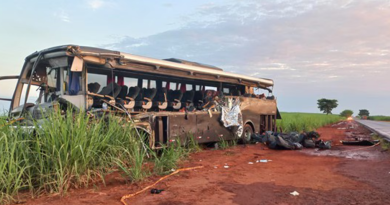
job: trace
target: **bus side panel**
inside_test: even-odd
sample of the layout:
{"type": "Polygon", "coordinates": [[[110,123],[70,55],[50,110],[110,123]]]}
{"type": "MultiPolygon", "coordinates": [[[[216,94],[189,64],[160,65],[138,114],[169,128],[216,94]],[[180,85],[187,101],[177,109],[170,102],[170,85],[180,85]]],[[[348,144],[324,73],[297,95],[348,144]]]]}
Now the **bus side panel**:
{"type": "Polygon", "coordinates": [[[234,139],[234,135],[231,130],[231,128],[226,128],[221,121],[221,113],[219,112],[212,112],[211,118],[208,112],[198,112],[196,113],[197,119],[197,126],[198,134],[197,138],[198,142],[202,143],[209,142],[215,142],[220,141],[221,136],[224,140],[229,140],[234,139]]]}
{"type": "MultiPolygon", "coordinates": [[[[244,122],[251,121],[254,125],[255,132],[257,133],[261,132],[262,129],[260,129],[261,125],[261,123],[265,123],[261,120],[261,116],[272,116],[276,115],[277,109],[276,104],[276,100],[268,100],[256,98],[252,98],[242,97],[241,99],[240,97],[241,104],[240,108],[243,115],[243,120],[244,122]]],[[[276,126],[273,122],[272,129],[271,127],[266,130],[274,130],[274,126],[276,126]]]]}
{"type": "Polygon", "coordinates": [[[196,136],[197,128],[196,130],[197,125],[196,122],[196,114],[194,113],[188,113],[186,117],[184,113],[176,113],[178,114],[173,114],[168,116],[169,120],[168,118],[169,124],[168,122],[169,129],[168,142],[179,139],[181,143],[184,143],[189,136],[196,136]]]}

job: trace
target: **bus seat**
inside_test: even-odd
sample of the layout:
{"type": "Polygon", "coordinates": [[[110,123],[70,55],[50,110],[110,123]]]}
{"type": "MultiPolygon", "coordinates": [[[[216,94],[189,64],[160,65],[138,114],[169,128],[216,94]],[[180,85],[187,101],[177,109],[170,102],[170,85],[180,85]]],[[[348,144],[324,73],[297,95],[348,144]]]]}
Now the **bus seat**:
{"type": "Polygon", "coordinates": [[[183,94],[180,90],[176,90],[174,91],[170,91],[168,94],[168,102],[169,100],[168,106],[174,108],[172,109],[179,110],[181,107],[181,100],[183,96],[183,94]]]}
{"type": "Polygon", "coordinates": [[[92,107],[101,107],[102,105],[102,99],[108,100],[111,104],[115,104],[115,100],[121,90],[121,86],[115,83],[111,83],[106,86],[102,88],[102,89],[98,94],[99,96],[94,95],[94,102],[92,107]]]}
{"type": "Polygon", "coordinates": [[[158,89],[156,95],[154,99],[154,107],[158,106],[157,107],[161,110],[163,110],[167,109],[168,105],[167,93],[167,89],[165,88],[160,88],[162,89],[158,89]]]}
{"type": "Polygon", "coordinates": [[[192,91],[186,91],[183,95],[182,100],[181,98],[182,107],[186,107],[195,105],[193,103],[195,92],[191,90],[192,91]]]}
{"type": "Polygon", "coordinates": [[[98,92],[100,88],[100,84],[96,82],[92,83],[89,83],[88,86],[88,91],[93,93],[97,93],[98,92]]]}
{"type": "Polygon", "coordinates": [[[141,89],[138,87],[130,87],[128,91],[127,96],[125,98],[127,102],[124,106],[126,109],[133,109],[135,105],[137,96],[139,96],[140,92],[141,89]]]}
{"type": "Polygon", "coordinates": [[[203,109],[202,108],[203,100],[203,92],[199,90],[200,91],[195,91],[194,96],[194,101],[193,99],[194,104],[194,108],[195,107],[199,110],[203,109]]]}
{"type": "Polygon", "coordinates": [[[145,109],[149,109],[151,108],[153,104],[153,100],[156,95],[157,90],[154,88],[149,88],[151,89],[146,89],[144,92],[142,108],[145,109]]]}
{"type": "Polygon", "coordinates": [[[138,108],[142,108],[143,100],[143,96],[146,89],[147,88],[140,88],[140,91],[138,95],[136,96],[135,101],[135,106],[133,107],[138,108]]]}
{"type": "Polygon", "coordinates": [[[118,98],[125,100],[126,98],[126,96],[128,92],[128,87],[126,85],[122,85],[124,86],[121,86],[121,89],[117,97],[118,98]]]}

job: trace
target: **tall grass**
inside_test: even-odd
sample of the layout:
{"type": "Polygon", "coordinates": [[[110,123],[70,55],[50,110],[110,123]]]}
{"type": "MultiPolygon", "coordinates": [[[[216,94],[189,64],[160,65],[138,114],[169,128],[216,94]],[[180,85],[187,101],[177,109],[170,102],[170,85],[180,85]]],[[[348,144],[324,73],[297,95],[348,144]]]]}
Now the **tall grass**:
{"type": "MultiPolygon", "coordinates": [[[[165,174],[177,168],[179,162],[193,152],[199,151],[200,147],[193,136],[189,135],[186,141],[182,143],[178,140],[158,151],[151,150],[143,145],[146,136],[138,136],[131,124],[112,116],[105,116],[99,120],[91,117],[84,113],[74,113],[67,111],[66,117],[57,112],[49,114],[46,120],[32,121],[36,128],[33,133],[29,130],[25,130],[17,125],[0,127],[0,204],[19,201],[20,192],[29,193],[31,197],[36,197],[42,194],[54,193],[64,195],[71,188],[87,187],[104,181],[106,175],[118,169],[126,179],[132,182],[141,180],[153,172],[157,174],[165,174]],[[154,157],[148,160],[155,164],[152,171],[150,166],[145,166],[147,152],[154,157]]],[[[5,120],[0,119],[0,125],[5,124],[5,120]]]]}
{"type": "Polygon", "coordinates": [[[277,121],[277,127],[282,128],[283,132],[290,132],[295,131],[299,132],[304,131],[309,131],[314,130],[323,126],[331,124],[339,121],[343,119],[343,118],[337,115],[316,114],[314,113],[289,113],[283,112],[281,113],[282,119],[277,121]]]}
{"type": "Polygon", "coordinates": [[[131,170],[129,178],[134,181],[141,179],[144,173],[142,167],[145,151],[139,149],[140,140],[136,139],[131,125],[110,117],[100,120],[94,119],[83,113],[74,113],[68,112],[65,118],[58,113],[53,113],[49,115],[47,120],[33,123],[41,129],[36,129],[34,134],[19,127],[1,126],[0,131],[0,203],[14,202],[18,201],[18,193],[24,190],[29,192],[32,197],[45,193],[55,193],[64,194],[72,187],[86,187],[97,181],[104,181],[104,176],[114,170],[119,164],[122,170],[131,170]]]}

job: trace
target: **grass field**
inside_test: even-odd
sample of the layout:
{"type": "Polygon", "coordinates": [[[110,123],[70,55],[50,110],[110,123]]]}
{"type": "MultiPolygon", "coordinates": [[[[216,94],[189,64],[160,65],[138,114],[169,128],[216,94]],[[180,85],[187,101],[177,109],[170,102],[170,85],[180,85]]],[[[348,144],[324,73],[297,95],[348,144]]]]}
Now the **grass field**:
{"type": "Polygon", "coordinates": [[[382,121],[390,121],[390,116],[387,116],[380,115],[376,116],[369,116],[368,118],[369,120],[382,121]]]}
{"type": "Polygon", "coordinates": [[[339,121],[343,119],[343,118],[338,115],[331,115],[312,113],[293,113],[281,112],[282,119],[277,121],[277,127],[282,128],[283,132],[290,132],[295,131],[299,132],[306,131],[311,131],[326,125],[334,123],[339,121]]]}

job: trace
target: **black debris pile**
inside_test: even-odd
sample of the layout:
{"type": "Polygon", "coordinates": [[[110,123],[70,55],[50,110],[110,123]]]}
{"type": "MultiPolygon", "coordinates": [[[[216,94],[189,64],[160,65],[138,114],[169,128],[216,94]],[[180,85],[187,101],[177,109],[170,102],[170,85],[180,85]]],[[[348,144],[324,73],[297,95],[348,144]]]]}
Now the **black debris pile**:
{"type": "Polygon", "coordinates": [[[266,144],[270,149],[287,149],[291,150],[302,149],[303,147],[308,148],[331,149],[331,141],[325,141],[321,140],[318,132],[313,131],[306,133],[302,133],[292,132],[288,134],[284,133],[279,133],[270,131],[266,131],[263,135],[257,134],[252,134],[252,139],[254,142],[258,142],[266,144]]]}

